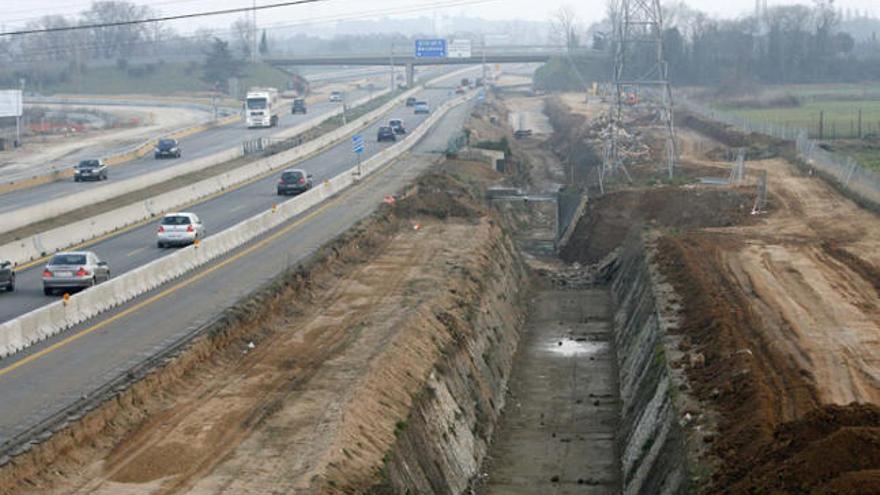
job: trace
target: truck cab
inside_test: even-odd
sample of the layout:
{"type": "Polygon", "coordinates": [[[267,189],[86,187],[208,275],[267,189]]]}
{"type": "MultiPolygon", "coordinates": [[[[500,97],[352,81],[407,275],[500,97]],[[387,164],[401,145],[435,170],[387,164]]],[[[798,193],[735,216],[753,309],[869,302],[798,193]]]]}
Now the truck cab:
{"type": "Polygon", "coordinates": [[[278,122],[277,108],[278,100],[278,91],[274,88],[251,88],[246,95],[245,108],[247,125],[249,128],[262,127],[275,127],[278,122]]]}

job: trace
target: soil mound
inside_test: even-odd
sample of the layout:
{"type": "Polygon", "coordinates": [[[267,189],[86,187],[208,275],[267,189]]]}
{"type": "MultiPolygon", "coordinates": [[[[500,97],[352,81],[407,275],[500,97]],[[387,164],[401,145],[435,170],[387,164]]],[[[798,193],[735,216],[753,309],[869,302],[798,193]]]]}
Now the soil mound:
{"type": "Polygon", "coordinates": [[[663,187],[640,190],[628,190],[615,192],[591,201],[587,212],[580,221],[570,242],[562,249],[561,256],[565,261],[592,264],[600,261],[623,242],[631,231],[647,224],[660,227],[687,230],[714,227],[725,227],[742,224],[749,221],[753,198],[752,194],[737,190],[711,190],[696,188],[690,189],[663,187]]]}
{"type": "Polygon", "coordinates": [[[852,494],[880,493],[880,408],[874,405],[855,404],[847,406],[828,406],[812,411],[803,419],[781,425],[775,432],[773,441],[767,445],[766,454],[754,459],[750,476],[733,486],[736,493],[752,493],[765,492],[798,494],[819,493],[852,494]]]}
{"type": "Polygon", "coordinates": [[[396,203],[393,213],[402,218],[410,218],[422,216],[428,216],[441,219],[454,218],[477,219],[487,214],[486,209],[474,198],[479,196],[474,194],[469,188],[467,184],[451,176],[439,173],[431,173],[424,176],[418,181],[413,193],[408,195],[396,203]]]}

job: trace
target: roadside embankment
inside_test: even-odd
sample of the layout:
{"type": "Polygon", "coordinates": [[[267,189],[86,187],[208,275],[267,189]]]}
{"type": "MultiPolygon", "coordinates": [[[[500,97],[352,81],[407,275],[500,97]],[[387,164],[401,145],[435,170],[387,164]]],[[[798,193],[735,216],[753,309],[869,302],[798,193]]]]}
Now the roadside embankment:
{"type": "Polygon", "coordinates": [[[262,292],[229,311],[176,357],[162,359],[141,378],[59,433],[8,463],[0,473],[0,493],[265,493],[294,489],[298,493],[382,493],[383,486],[393,493],[459,493],[477,470],[500,409],[524,310],[525,271],[511,241],[494,218],[472,195],[470,186],[447,176],[429,173],[414,189],[328,246],[307,266],[281,276],[262,292]]]}

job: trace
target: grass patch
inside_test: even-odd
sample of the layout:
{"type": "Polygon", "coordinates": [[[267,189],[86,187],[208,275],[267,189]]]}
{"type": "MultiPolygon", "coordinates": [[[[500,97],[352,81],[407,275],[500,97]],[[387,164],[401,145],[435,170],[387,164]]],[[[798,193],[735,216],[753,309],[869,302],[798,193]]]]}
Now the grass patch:
{"type": "Polygon", "coordinates": [[[821,136],[825,139],[858,138],[858,114],[862,110],[862,135],[880,135],[880,100],[840,99],[806,101],[799,106],[791,107],[747,108],[723,104],[716,106],[720,110],[758,122],[768,122],[807,129],[812,138],[820,138],[819,126],[820,116],[824,111],[824,129],[821,136]]]}
{"type": "MultiPolygon", "coordinates": [[[[202,80],[202,64],[197,62],[183,63],[158,63],[134,64],[123,67],[115,66],[88,68],[81,74],[70,75],[65,81],[40,85],[33,89],[45,94],[67,93],[112,95],[117,94],[144,94],[163,95],[209,91],[213,88],[202,80]]],[[[284,89],[289,78],[288,74],[266,64],[243,64],[239,81],[240,92],[251,86],[271,86],[284,89]]]]}

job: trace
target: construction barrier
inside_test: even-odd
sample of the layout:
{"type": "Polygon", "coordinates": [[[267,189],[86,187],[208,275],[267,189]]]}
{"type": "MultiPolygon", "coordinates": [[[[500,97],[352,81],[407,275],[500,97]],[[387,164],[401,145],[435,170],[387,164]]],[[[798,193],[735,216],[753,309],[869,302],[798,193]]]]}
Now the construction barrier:
{"type": "Polygon", "coordinates": [[[413,147],[449,110],[466,101],[471,95],[456,98],[441,106],[406,139],[365,160],[360,166],[356,166],[302,194],[201,241],[198,246],[189,246],[68,298],[52,303],[0,325],[0,357],[5,357],[131,300],[213,260],[226,254],[312,208],[349,187],[378,170],[413,147]]]}

